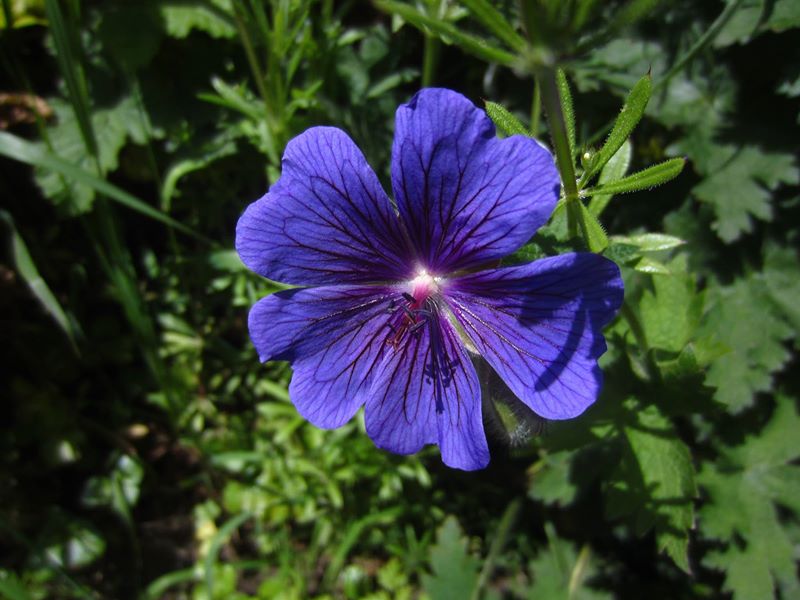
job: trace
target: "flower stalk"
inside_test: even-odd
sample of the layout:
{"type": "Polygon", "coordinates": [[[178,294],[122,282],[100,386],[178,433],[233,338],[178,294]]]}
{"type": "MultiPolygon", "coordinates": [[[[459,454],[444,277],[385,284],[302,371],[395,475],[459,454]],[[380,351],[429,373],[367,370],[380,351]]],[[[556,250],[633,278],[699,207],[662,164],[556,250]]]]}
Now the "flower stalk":
{"type": "Polygon", "coordinates": [[[574,169],[573,160],[565,118],[562,108],[557,82],[556,67],[547,65],[538,67],[535,74],[541,90],[541,100],[548,122],[558,169],[561,177],[566,205],[569,232],[572,237],[578,234],[579,212],[579,196],[574,169]]]}

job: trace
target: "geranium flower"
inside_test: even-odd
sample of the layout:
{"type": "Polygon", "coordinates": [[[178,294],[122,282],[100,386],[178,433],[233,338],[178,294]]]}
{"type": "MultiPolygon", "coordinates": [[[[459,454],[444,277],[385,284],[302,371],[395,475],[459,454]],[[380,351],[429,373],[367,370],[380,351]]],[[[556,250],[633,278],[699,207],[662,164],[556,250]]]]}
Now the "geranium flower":
{"type": "Polygon", "coordinates": [[[596,360],[607,349],[601,330],[621,305],[623,286],[616,264],[595,254],[566,254],[516,266],[497,267],[500,259],[521,247],[547,221],[557,202],[560,181],[551,154],[532,139],[518,135],[500,141],[489,118],[463,96],[446,89],[424,89],[397,110],[391,169],[394,206],[358,148],[342,130],[314,126],[291,141],[284,152],[281,176],[268,193],[248,207],[237,224],[236,247],[244,263],[256,273],[276,281],[303,286],[270,295],[252,306],[248,329],[262,361],[288,360],[294,370],[288,393],[300,414],[319,428],[336,428],[349,421],[364,404],[366,431],[378,447],[400,454],[417,453],[425,444],[438,444],[445,465],[471,471],[488,465],[489,453],[482,419],[481,386],[466,345],[481,354],[522,402],[546,419],[567,419],[581,414],[596,399],[603,379],[596,360]]]}

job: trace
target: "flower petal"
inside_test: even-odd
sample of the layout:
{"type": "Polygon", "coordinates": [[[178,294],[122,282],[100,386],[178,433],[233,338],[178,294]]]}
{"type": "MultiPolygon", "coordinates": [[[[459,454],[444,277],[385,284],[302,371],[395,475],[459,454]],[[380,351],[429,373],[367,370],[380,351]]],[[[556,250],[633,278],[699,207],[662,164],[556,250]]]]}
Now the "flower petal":
{"type": "Polygon", "coordinates": [[[429,271],[440,274],[474,266],[505,256],[522,246],[549,217],[557,203],[560,181],[551,154],[531,138],[516,135],[504,140],[496,139],[494,126],[485,113],[460,94],[446,89],[424,89],[397,110],[395,135],[392,154],[392,186],[399,210],[420,258],[429,271]]]}
{"type": "Polygon", "coordinates": [[[446,297],[456,317],[479,351],[516,395],[537,414],[549,419],[565,419],[577,416],[596,400],[602,384],[602,375],[596,360],[607,350],[601,328],[612,319],[622,302],[623,286],[618,267],[612,262],[595,254],[565,254],[524,265],[485,271],[448,282],[446,297]]]}
{"type": "Polygon", "coordinates": [[[255,272],[274,280],[292,284],[315,285],[378,281],[405,278],[412,266],[400,229],[399,221],[376,176],[353,141],[341,130],[328,127],[314,127],[295,138],[287,145],[282,162],[282,175],[265,196],[249,205],[237,223],[236,248],[244,263],[255,272]]]}
{"type": "Polygon", "coordinates": [[[467,470],[473,470],[485,467],[489,460],[488,447],[483,427],[480,398],[480,387],[476,373],[468,355],[452,326],[438,315],[433,315],[425,326],[406,338],[405,343],[396,348],[390,348],[376,373],[365,409],[366,431],[378,447],[400,454],[410,454],[419,451],[425,444],[436,443],[440,446],[443,462],[451,467],[467,470]]]}
{"type": "Polygon", "coordinates": [[[285,360],[290,362],[294,371],[289,388],[290,397],[302,416],[320,428],[336,428],[347,422],[364,402],[376,369],[382,360],[387,332],[385,326],[389,317],[386,311],[391,298],[398,295],[393,289],[378,287],[331,286],[325,287],[286,290],[268,296],[253,306],[249,316],[250,333],[262,362],[270,360],[285,360]]]}

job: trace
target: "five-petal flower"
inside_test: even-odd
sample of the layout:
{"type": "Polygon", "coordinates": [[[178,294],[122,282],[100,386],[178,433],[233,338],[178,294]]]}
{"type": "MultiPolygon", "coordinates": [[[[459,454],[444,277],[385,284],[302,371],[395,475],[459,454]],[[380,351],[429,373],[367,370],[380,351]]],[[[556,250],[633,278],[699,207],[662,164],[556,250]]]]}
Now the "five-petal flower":
{"type": "Polygon", "coordinates": [[[424,89],[397,110],[391,172],[396,209],[354,142],[338,128],[312,127],[287,144],[280,177],[267,194],[248,207],[237,224],[236,247],[246,266],[269,279],[305,286],[276,293],[259,301],[250,311],[249,331],[262,361],[289,360],[294,371],[288,392],[301,415],[321,428],[339,428],[364,405],[367,432],[377,446],[401,454],[415,453],[426,444],[438,444],[445,464],[467,470],[485,467],[490,458],[482,420],[480,383],[464,340],[468,340],[527,407],[549,420],[577,417],[597,398],[603,377],[596,361],[606,348],[602,330],[622,303],[623,285],[615,263],[594,254],[571,253],[516,266],[496,268],[497,261],[525,244],[551,214],[558,199],[559,177],[550,153],[533,140],[520,135],[498,140],[491,121],[465,97],[446,89],[424,89]]]}

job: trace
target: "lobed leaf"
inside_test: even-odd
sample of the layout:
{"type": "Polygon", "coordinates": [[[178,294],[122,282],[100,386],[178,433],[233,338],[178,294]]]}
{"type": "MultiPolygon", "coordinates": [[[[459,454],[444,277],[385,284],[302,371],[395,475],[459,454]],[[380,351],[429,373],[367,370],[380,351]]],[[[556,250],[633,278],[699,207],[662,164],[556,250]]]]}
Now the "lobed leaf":
{"type": "Polygon", "coordinates": [[[793,542],[780,516],[777,505],[799,512],[798,491],[800,487],[800,468],[795,464],[800,455],[795,439],[800,423],[793,399],[779,394],[776,408],[770,420],[760,433],[749,437],[741,444],[732,448],[720,447],[721,458],[705,464],[698,479],[708,498],[701,511],[704,535],[723,544],[723,548],[709,553],[703,561],[708,566],[726,572],[725,588],[732,592],[735,600],[776,597],[780,588],[782,597],[796,597],[800,590],[797,578],[793,542]]]}
{"type": "Polygon", "coordinates": [[[661,414],[657,407],[652,405],[638,412],[638,424],[625,428],[626,438],[639,466],[646,496],[646,502],[642,508],[653,513],[656,536],[659,550],[666,551],[678,567],[690,573],[688,558],[688,532],[694,525],[694,512],[693,501],[697,494],[694,469],[689,449],[680,439],[671,422],[661,414]]]}

